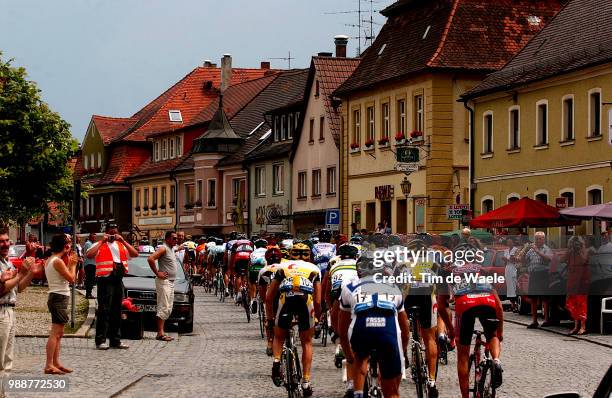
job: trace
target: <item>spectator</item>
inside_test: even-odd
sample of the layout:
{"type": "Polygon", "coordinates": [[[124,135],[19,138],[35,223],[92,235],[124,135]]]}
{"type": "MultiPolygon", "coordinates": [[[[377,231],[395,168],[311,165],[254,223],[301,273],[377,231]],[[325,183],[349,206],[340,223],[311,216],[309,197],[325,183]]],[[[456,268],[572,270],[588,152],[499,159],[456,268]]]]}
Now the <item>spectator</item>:
{"type": "Polygon", "coordinates": [[[459,246],[460,240],[459,235],[455,234],[453,234],[450,239],[449,244],[449,249],[454,249],[458,244],[459,246]]]}
{"type": "Polygon", "coordinates": [[[514,241],[510,236],[506,241],[507,249],[505,249],[502,258],[505,264],[506,297],[511,301],[511,309],[513,312],[517,312],[517,294],[516,294],[518,270],[519,265],[517,259],[518,247],[514,246],[514,241]]]}
{"type": "Polygon", "coordinates": [[[97,349],[106,350],[110,347],[106,342],[107,337],[112,348],[125,349],[130,347],[120,341],[121,308],[123,297],[123,277],[128,271],[128,258],[138,256],[138,251],[124,240],[122,236],[118,233],[117,226],[113,224],[108,224],[102,240],[92,245],[87,252],[87,257],[91,259],[95,258],[97,283],[98,288],[97,292],[98,306],[96,325],[96,334],[95,341],[97,349]]]}
{"type": "MultiPolygon", "coordinates": [[[[96,298],[92,295],[92,291],[95,284],[96,274],[96,267],[95,260],[85,256],[84,263],[85,278],[85,282],[86,298],[91,299],[96,298]]],[[[86,253],[96,242],[96,232],[90,232],[86,241],[83,247],[83,252],[86,253]]]]}
{"type": "Polygon", "coordinates": [[[599,254],[606,253],[612,253],[612,229],[605,232],[602,235],[602,241],[597,253],[599,254]]]}
{"type": "Polygon", "coordinates": [[[14,309],[17,299],[17,292],[22,292],[28,287],[35,273],[41,272],[41,264],[36,264],[35,259],[31,257],[27,257],[23,262],[19,272],[16,269],[8,259],[10,245],[10,241],[7,227],[0,229],[0,378],[4,377],[5,373],[12,370],[16,322],[14,309]]]}
{"type": "Polygon", "coordinates": [[[172,311],[174,298],[174,283],[176,276],[178,266],[178,260],[172,249],[177,240],[177,235],[175,231],[167,231],[165,235],[165,243],[154,253],[148,257],[148,264],[156,277],[155,281],[157,298],[157,334],[156,339],[163,341],[173,341],[171,336],[165,335],[164,330],[164,323],[169,317],[172,311]],[[156,260],[158,264],[156,267],[156,260]]]}
{"type": "Polygon", "coordinates": [[[76,287],[79,289],[83,289],[84,287],[84,252],[78,240],[75,246],[76,248],[76,253],[78,258],[77,269],[77,283],[76,287]]]}
{"type": "Polygon", "coordinates": [[[545,243],[545,232],[539,231],[534,234],[535,244],[530,246],[525,255],[525,259],[529,274],[529,282],[528,293],[531,305],[532,321],[528,328],[533,329],[539,326],[537,319],[538,307],[541,304],[543,308],[544,321],[542,326],[549,326],[548,300],[547,291],[549,283],[549,267],[553,257],[553,252],[545,243]]]}
{"type": "Polygon", "coordinates": [[[357,227],[357,224],[353,222],[351,225],[351,236],[353,236],[359,234],[360,231],[359,230],[357,227]]]}
{"type": "Polygon", "coordinates": [[[183,244],[185,240],[185,235],[184,231],[178,231],[177,234],[177,242],[176,240],[174,247],[173,245],[173,250],[175,253],[178,259],[181,266],[183,265],[185,253],[185,248],[183,244]]]}
{"type": "Polygon", "coordinates": [[[61,364],[59,359],[61,343],[61,339],[64,333],[64,325],[69,321],[69,314],[68,310],[70,297],[70,288],[69,283],[74,283],[76,278],[76,269],[78,262],[78,257],[77,253],[71,252],[71,238],[66,234],[57,234],[52,238],[50,246],[53,254],[46,262],[45,267],[45,272],[48,283],[48,297],[47,306],[51,316],[51,328],[46,346],[46,362],[44,370],[44,374],[59,374],[72,373],[71,369],[65,367],[61,364]],[[65,264],[61,257],[70,254],[69,263],[65,264]]]}
{"type": "Polygon", "coordinates": [[[461,230],[461,243],[469,242],[468,241],[468,240],[471,236],[471,230],[468,228],[466,227],[461,230]]]}
{"type": "Polygon", "coordinates": [[[44,248],[38,241],[37,235],[30,233],[28,237],[28,241],[26,243],[26,256],[29,257],[41,258],[43,256],[44,248]]]}
{"type": "Polygon", "coordinates": [[[361,232],[361,236],[366,237],[368,236],[368,232],[367,229],[363,228],[360,232],[361,232]]]}
{"type": "Polygon", "coordinates": [[[577,236],[573,236],[568,243],[567,264],[568,268],[567,283],[567,290],[566,307],[571,316],[574,321],[574,328],[570,331],[568,335],[573,335],[575,334],[582,335],[586,334],[587,304],[587,297],[589,285],[589,254],[581,237],[577,236]]]}
{"type": "Polygon", "coordinates": [[[483,250],[483,246],[481,242],[476,238],[472,236],[469,236],[467,239],[467,243],[472,246],[480,250],[483,250]]]}

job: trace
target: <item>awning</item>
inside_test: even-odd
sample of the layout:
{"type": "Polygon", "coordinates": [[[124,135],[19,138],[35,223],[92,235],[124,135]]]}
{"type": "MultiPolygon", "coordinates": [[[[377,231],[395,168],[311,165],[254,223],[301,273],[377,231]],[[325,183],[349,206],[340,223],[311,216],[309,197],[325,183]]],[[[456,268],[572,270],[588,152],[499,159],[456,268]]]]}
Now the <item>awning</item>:
{"type": "Polygon", "coordinates": [[[581,224],[579,221],[564,219],[556,208],[532,199],[525,197],[524,198],[506,205],[475,218],[470,221],[470,227],[475,228],[505,228],[546,227],[551,227],[573,225],[581,224]]]}
{"type": "Polygon", "coordinates": [[[563,216],[574,219],[589,220],[594,219],[600,221],[612,221],[612,202],[603,204],[586,206],[582,207],[562,209],[560,212],[563,216]]]}

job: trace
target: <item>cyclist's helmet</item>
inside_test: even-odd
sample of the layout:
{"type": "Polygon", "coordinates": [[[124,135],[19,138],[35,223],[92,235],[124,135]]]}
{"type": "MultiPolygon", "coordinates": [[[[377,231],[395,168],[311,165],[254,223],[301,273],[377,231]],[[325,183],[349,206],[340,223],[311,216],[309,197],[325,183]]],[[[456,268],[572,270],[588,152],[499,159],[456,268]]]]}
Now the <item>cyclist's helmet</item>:
{"type": "Polygon", "coordinates": [[[264,239],[258,239],[254,241],[254,244],[255,248],[264,248],[267,246],[268,242],[264,239]]]}
{"type": "Polygon", "coordinates": [[[340,246],[348,242],[347,236],[343,234],[338,234],[335,238],[335,242],[337,246],[340,246]]]}
{"type": "Polygon", "coordinates": [[[311,239],[307,239],[301,242],[305,244],[306,244],[310,249],[312,249],[314,245],[314,244],[311,239]]]}
{"type": "Polygon", "coordinates": [[[326,229],[321,229],[319,232],[318,237],[320,242],[330,243],[331,241],[332,235],[330,230],[326,229]]]}
{"type": "Polygon", "coordinates": [[[224,243],[224,239],[217,237],[218,238],[214,238],[215,240],[213,241],[217,244],[215,245],[223,245],[224,243]]]}
{"type": "Polygon", "coordinates": [[[311,255],[311,249],[305,244],[301,242],[294,244],[290,251],[289,250],[289,255],[292,260],[299,260],[310,261],[311,255]]]}
{"type": "Polygon", "coordinates": [[[281,252],[283,256],[283,258],[288,259],[289,257],[289,252],[293,245],[293,241],[289,239],[282,240],[279,246],[281,252]]]}
{"type": "Polygon", "coordinates": [[[373,243],[376,248],[381,248],[387,246],[387,239],[385,235],[378,233],[376,233],[370,237],[370,242],[373,243]]]}
{"type": "Polygon", "coordinates": [[[340,246],[337,253],[340,257],[342,259],[355,259],[358,257],[359,251],[357,247],[349,244],[345,244],[341,246],[340,246]]]}
{"type": "Polygon", "coordinates": [[[423,241],[428,247],[432,242],[432,236],[427,233],[418,233],[416,237],[416,239],[423,241]]]}
{"type": "Polygon", "coordinates": [[[319,243],[319,238],[315,236],[316,237],[312,237],[311,240],[313,243],[313,245],[319,243]]]}
{"type": "Polygon", "coordinates": [[[399,236],[394,234],[395,235],[390,235],[388,238],[388,245],[391,246],[395,246],[402,245],[402,241],[400,237],[399,236]]]}
{"type": "Polygon", "coordinates": [[[351,243],[357,244],[361,244],[363,240],[363,238],[361,236],[355,235],[351,237],[350,242],[351,243]]]}
{"type": "Polygon", "coordinates": [[[238,236],[238,233],[235,231],[233,231],[229,233],[229,238],[230,242],[232,240],[236,240],[238,236]]]}
{"type": "Polygon", "coordinates": [[[283,256],[280,249],[276,246],[275,246],[268,249],[265,254],[266,263],[270,265],[280,263],[283,256]]]}
{"type": "Polygon", "coordinates": [[[416,238],[409,242],[406,246],[409,250],[413,250],[415,251],[423,249],[426,249],[428,245],[427,244],[426,242],[418,238],[416,238]]]}
{"type": "Polygon", "coordinates": [[[357,272],[359,277],[362,278],[366,276],[375,274],[379,268],[374,265],[374,255],[372,251],[368,251],[363,253],[357,261],[357,272]]]}

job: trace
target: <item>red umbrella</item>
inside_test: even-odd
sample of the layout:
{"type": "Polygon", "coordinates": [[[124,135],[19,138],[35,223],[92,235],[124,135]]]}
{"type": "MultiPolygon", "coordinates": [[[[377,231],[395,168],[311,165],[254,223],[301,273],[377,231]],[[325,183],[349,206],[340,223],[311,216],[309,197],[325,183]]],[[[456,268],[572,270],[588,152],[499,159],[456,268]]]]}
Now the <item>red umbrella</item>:
{"type": "Polygon", "coordinates": [[[571,220],[563,219],[557,209],[553,207],[532,199],[525,197],[521,199],[494,210],[475,218],[470,221],[470,227],[475,228],[506,228],[515,227],[519,228],[530,227],[552,227],[578,224],[581,222],[571,220]]]}

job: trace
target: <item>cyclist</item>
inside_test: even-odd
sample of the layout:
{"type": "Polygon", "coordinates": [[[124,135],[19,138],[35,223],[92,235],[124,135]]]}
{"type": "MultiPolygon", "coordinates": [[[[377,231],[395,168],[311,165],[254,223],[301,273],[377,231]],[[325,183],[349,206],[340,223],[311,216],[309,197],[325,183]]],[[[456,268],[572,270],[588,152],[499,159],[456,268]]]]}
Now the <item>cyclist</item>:
{"type": "Polygon", "coordinates": [[[330,242],[332,237],[331,232],[327,229],[321,229],[318,236],[319,242],[315,244],[312,249],[312,253],[314,262],[319,268],[324,277],[327,270],[328,264],[331,259],[336,256],[336,246],[330,242]]]}
{"type": "Polygon", "coordinates": [[[224,278],[225,286],[225,296],[229,296],[229,292],[227,282],[227,269],[223,260],[225,253],[225,247],[223,239],[217,238],[212,242],[207,242],[207,267],[210,275],[212,275],[213,280],[218,270],[218,266],[222,268],[222,273],[224,278]]]}
{"type": "MultiPolygon", "coordinates": [[[[287,260],[283,259],[278,245],[267,249],[265,255],[266,265],[259,271],[258,278],[258,288],[260,297],[266,300],[267,290],[269,285],[279,264],[287,260]]],[[[267,342],[266,353],[268,356],[272,356],[272,348],[274,332],[274,321],[269,322],[266,318],[266,332],[267,342]]],[[[272,314],[274,314],[277,310],[276,306],[278,303],[278,296],[273,302],[274,306],[272,314]]]]}
{"type": "Polygon", "coordinates": [[[230,257],[229,266],[230,280],[234,280],[233,289],[235,296],[235,302],[239,303],[242,298],[240,294],[240,290],[243,282],[243,277],[246,277],[250,260],[251,253],[253,252],[253,247],[250,241],[245,239],[240,239],[235,242],[232,248],[230,257]]]}
{"type": "Polygon", "coordinates": [[[284,259],[289,259],[289,251],[292,249],[293,245],[293,239],[283,239],[280,244],[279,247],[284,259]]]}
{"type": "MultiPolygon", "coordinates": [[[[480,283],[466,280],[466,275],[481,273],[481,265],[476,262],[464,264],[456,261],[450,265],[449,272],[459,281],[450,285],[450,290],[454,297],[455,302],[456,324],[453,325],[447,311],[440,311],[440,315],[446,325],[449,337],[452,341],[458,333],[457,356],[457,371],[462,398],[469,398],[469,366],[468,361],[470,354],[470,347],[476,318],[478,317],[483,328],[485,337],[490,347],[490,351],[493,361],[492,385],[495,389],[502,385],[502,368],[500,360],[501,346],[503,339],[503,310],[501,302],[497,293],[492,285],[488,283],[480,283]]],[[[438,306],[442,309],[448,308],[450,295],[446,294],[438,294],[438,306]]],[[[475,254],[477,249],[469,244],[462,244],[454,248],[454,253],[470,250],[475,254]]]]}
{"type": "Polygon", "coordinates": [[[354,398],[362,398],[364,394],[364,385],[370,356],[373,350],[377,350],[383,396],[387,398],[399,397],[399,387],[404,366],[404,348],[408,342],[408,321],[403,304],[402,292],[396,285],[377,281],[377,274],[382,271],[374,265],[373,256],[362,256],[357,263],[358,278],[353,279],[343,286],[340,298],[339,331],[347,362],[353,370],[354,388],[354,398]]]}
{"type": "Polygon", "coordinates": [[[312,263],[295,259],[309,256],[308,246],[298,242],[289,253],[293,260],[280,264],[268,289],[266,297],[266,311],[270,322],[275,322],[273,348],[273,355],[274,359],[272,371],[272,378],[275,385],[280,386],[282,382],[280,363],[283,343],[295,317],[297,318],[302,349],[302,364],[303,374],[302,387],[305,398],[312,395],[312,387],[310,377],[313,351],[312,340],[314,329],[314,313],[319,314],[321,299],[321,277],[319,269],[312,263]],[[273,312],[273,307],[277,292],[281,294],[278,297],[278,307],[275,320],[269,317],[273,312]]]}
{"type": "Polygon", "coordinates": [[[192,235],[187,235],[186,241],[182,243],[185,250],[184,261],[184,267],[186,274],[191,275],[196,272],[196,249],[197,245],[192,239],[192,235]]]}
{"type": "Polygon", "coordinates": [[[254,241],[255,250],[251,253],[249,265],[249,289],[248,289],[251,308],[251,311],[254,315],[257,311],[256,290],[259,272],[266,264],[265,254],[267,250],[266,247],[268,243],[265,239],[258,239],[254,241]]]}
{"type": "MultiPolygon", "coordinates": [[[[437,261],[442,261],[442,256],[433,256],[433,252],[429,252],[426,243],[416,238],[407,245],[409,256],[405,262],[398,260],[398,272],[412,276],[412,282],[402,284],[405,309],[407,310],[412,307],[418,307],[418,326],[425,345],[427,367],[429,372],[428,379],[428,385],[429,398],[438,398],[438,392],[435,383],[438,358],[438,352],[436,331],[437,321],[437,305],[435,293],[435,283],[430,278],[436,275],[438,267],[437,261]],[[412,257],[412,253],[417,255],[416,260],[412,257]]],[[[389,239],[391,244],[393,235],[389,239]]]]}

